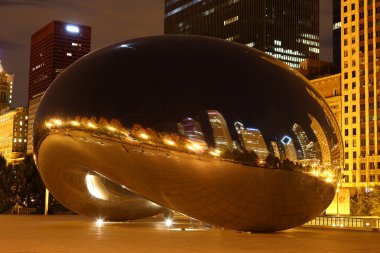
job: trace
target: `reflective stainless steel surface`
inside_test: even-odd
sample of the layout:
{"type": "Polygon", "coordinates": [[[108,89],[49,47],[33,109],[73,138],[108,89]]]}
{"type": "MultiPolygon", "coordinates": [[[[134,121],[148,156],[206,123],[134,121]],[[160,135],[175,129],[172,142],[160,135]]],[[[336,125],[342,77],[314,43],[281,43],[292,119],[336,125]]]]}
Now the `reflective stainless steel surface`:
{"type": "Polygon", "coordinates": [[[218,226],[240,230],[275,231],[297,226],[320,214],[331,202],[338,182],[341,178],[342,144],[338,126],[327,104],[302,76],[274,58],[244,46],[215,39],[192,36],[158,36],[125,41],[93,52],[72,65],[57,78],[45,94],[36,115],[34,129],[34,147],[36,161],[44,182],[55,197],[70,209],[95,217],[102,216],[111,219],[132,219],[150,215],[162,211],[161,206],[218,226]]]}

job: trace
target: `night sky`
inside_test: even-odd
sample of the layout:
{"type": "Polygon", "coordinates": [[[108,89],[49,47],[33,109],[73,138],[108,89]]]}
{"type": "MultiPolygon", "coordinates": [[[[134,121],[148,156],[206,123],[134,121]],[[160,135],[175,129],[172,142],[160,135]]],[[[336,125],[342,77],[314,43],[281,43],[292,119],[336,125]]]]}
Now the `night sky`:
{"type": "MultiPolygon", "coordinates": [[[[92,26],[92,50],[99,48],[118,41],[145,36],[163,34],[164,0],[114,0],[110,1],[102,0],[83,1],[77,0],[0,0],[0,59],[6,72],[15,74],[13,106],[27,106],[28,70],[29,64],[30,39],[32,34],[44,26],[52,20],[59,20],[92,26]]],[[[332,60],[332,6],[331,1],[325,0],[320,0],[321,4],[321,60],[332,60]]]]}

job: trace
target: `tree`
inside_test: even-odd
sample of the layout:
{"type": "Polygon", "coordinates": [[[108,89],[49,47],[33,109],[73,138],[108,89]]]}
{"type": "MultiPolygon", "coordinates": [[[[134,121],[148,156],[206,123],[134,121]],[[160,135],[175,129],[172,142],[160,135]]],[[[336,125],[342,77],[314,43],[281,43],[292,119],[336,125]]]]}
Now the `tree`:
{"type": "MultiPolygon", "coordinates": [[[[21,163],[15,164],[6,164],[4,157],[0,156],[0,213],[5,212],[9,210],[16,205],[18,205],[22,207],[35,208],[37,213],[43,213],[45,204],[45,186],[42,180],[32,157],[32,155],[27,155],[21,163]]],[[[60,212],[67,211],[67,209],[63,208],[61,204],[51,197],[52,198],[49,204],[49,207],[60,212]]]]}
{"type": "Polygon", "coordinates": [[[350,202],[351,210],[351,214],[353,215],[364,216],[376,215],[380,215],[380,186],[375,186],[377,187],[371,188],[372,190],[367,192],[357,193],[351,197],[351,204],[350,202]]]}

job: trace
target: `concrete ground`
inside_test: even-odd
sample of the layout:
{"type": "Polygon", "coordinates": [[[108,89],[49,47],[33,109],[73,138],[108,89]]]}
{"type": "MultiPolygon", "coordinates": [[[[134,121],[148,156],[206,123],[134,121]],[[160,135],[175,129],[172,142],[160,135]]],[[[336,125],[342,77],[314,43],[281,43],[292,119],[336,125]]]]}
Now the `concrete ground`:
{"type": "Polygon", "coordinates": [[[135,253],[144,252],[176,253],[187,252],[213,252],[217,253],[230,252],[311,252],[353,252],[357,253],[361,252],[372,253],[380,252],[380,232],[349,231],[340,230],[305,228],[297,228],[271,234],[249,233],[244,233],[213,228],[207,229],[195,222],[192,229],[189,221],[185,221],[181,224],[176,224],[170,229],[166,228],[160,219],[152,219],[123,223],[111,223],[97,224],[92,220],[82,216],[22,216],[0,215],[0,253],[45,253],[77,252],[84,253],[89,252],[93,253],[100,252],[110,253],[119,252],[131,252],[135,253]]]}

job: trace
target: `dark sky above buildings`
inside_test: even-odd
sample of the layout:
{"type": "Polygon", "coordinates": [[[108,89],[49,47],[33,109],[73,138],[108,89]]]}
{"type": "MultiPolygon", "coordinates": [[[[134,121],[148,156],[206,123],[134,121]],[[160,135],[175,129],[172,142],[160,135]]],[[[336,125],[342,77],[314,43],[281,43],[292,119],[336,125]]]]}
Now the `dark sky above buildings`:
{"type": "MultiPolygon", "coordinates": [[[[4,68],[9,73],[15,74],[13,106],[27,106],[27,100],[30,36],[52,20],[59,20],[92,26],[92,50],[97,49],[115,42],[138,37],[163,34],[164,0],[93,0],[89,1],[77,0],[0,0],[0,59],[4,68]]],[[[332,60],[332,5],[330,0],[320,0],[321,11],[321,60],[332,60]]]]}

